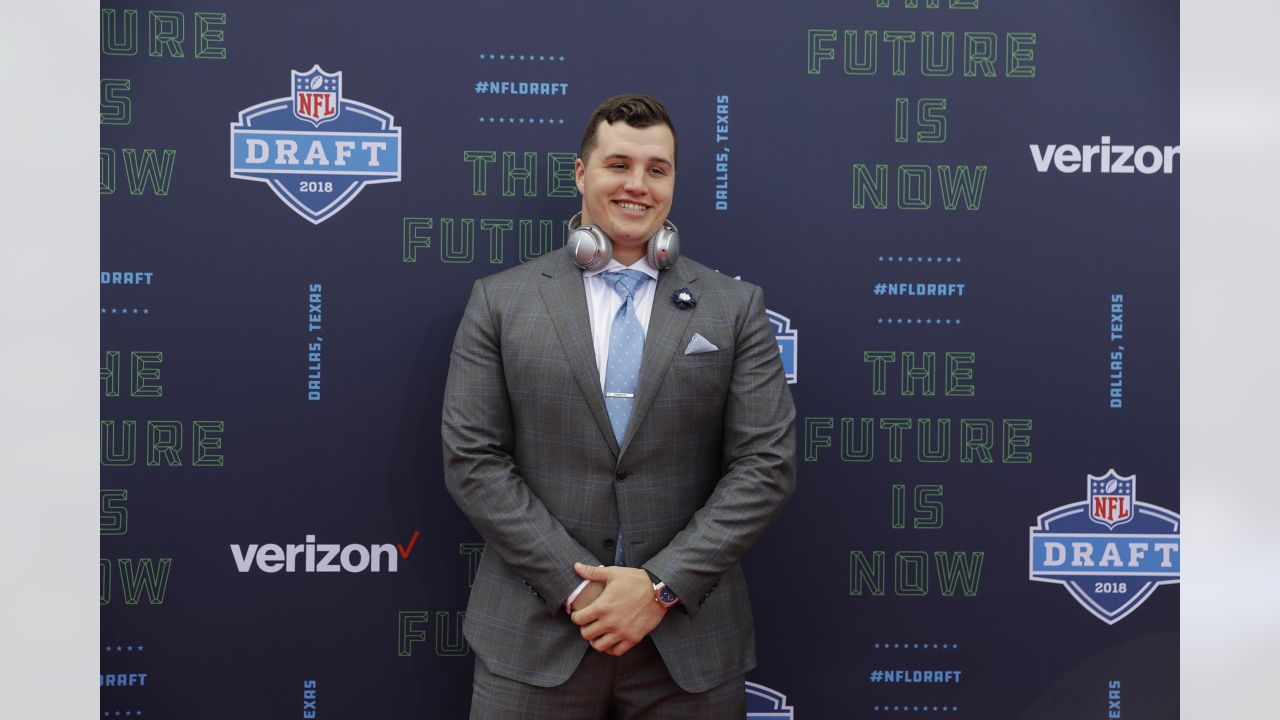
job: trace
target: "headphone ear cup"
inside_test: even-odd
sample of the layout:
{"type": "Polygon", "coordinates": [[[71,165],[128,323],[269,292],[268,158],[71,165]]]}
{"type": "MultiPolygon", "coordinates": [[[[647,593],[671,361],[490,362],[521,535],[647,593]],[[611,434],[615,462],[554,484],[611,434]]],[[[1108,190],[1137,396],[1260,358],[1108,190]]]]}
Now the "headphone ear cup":
{"type": "Polygon", "coordinates": [[[648,242],[647,253],[649,263],[658,270],[666,270],[674,265],[680,254],[680,244],[678,230],[670,221],[664,221],[663,225],[648,242]]]}
{"type": "Polygon", "coordinates": [[[596,226],[579,226],[572,229],[566,241],[575,264],[581,269],[587,271],[593,271],[605,267],[610,261],[612,257],[612,249],[610,240],[596,226]]]}

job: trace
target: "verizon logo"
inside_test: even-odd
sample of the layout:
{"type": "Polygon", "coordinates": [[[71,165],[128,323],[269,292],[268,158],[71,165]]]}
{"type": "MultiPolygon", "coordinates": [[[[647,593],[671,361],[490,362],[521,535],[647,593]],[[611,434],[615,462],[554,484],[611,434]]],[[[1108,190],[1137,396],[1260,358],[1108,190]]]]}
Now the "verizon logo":
{"type": "Polygon", "coordinates": [[[1029,147],[1037,172],[1044,173],[1049,172],[1051,168],[1063,173],[1077,173],[1132,174],[1136,171],[1142,174],[1172,174],[1175,170],[1175,160],[1180,154],[1180,146],[1128,145],[1112,145],[1110,136],[1102,136],[1099,145],[1045,145],[1031,144],[1029,147]]]}
{"type": "Polygon", "coordinates": [[[346,572],[351,573],[374,572],[397,572],[399,559],[408,559],[420,534],[416,529],[406,546],[388,543],[374,545],[316,543],[316,535],[306,535],[304,544],[252,544],[245,547],[235,543],[229,546],[239,573],[247,573],[256,568],[265,573],[288,572],[346,572]]]}

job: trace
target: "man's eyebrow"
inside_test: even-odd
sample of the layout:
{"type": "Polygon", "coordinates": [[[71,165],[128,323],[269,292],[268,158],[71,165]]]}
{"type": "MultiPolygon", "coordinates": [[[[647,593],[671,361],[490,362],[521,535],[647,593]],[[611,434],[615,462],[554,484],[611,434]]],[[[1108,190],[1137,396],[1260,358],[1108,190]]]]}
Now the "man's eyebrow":
{"type": "MultiPolygon", "coordinates": [[[[612,160],[633,160],[633,157],[624,153],[614,153],[604,157],[603,160],[607,161],[612,160]]],[[[652,156],[647,159],[647,162],[655,162],[670,167],[674,166],[672,162],[666,158],[661,156],[652,156]]]]}

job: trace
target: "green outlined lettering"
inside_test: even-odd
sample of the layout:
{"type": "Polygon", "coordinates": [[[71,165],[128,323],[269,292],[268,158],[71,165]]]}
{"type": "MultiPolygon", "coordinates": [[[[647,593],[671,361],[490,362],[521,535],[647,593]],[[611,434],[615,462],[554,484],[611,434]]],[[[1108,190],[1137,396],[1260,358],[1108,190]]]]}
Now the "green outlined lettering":
{"type": "Polygon", "coordinates": [[[901,363],[901,378],[900,395],[905,396],[914,396],[918,385],[923,396],[934,396],[936,389],[936,352],[927,351],[922,353],[922,361],[920,365],[916,365],[916,353],[912,351],[903,351],[901,363]]]}
{"type": "Polygon", "coordinates": [[[110,148],[100,148],[100,195],[109,195],[114,193],[116,189],[116,155],[114,150],[110,148]]]}
{"type": "Polygon", "coordinates": [[[1036,74],[1036,69],[1034,65],[1034,50],[1030,47],[1036,45],[1036,34],[1025,32],[1011,32],[1006,34],[1006,63],[1005,76],[1017,78],[1034,78],[1036,74]]]}
{"type": "Polygon", "coordinates": [[[862,418],[858,420],[858,433],[854,429],[854,418],[841,418],[841,436],[840,457],[843,462],[871,462],[874,458],[874,420],[870,418],[862,418]]]}
{"type": "Polygon", "coordinates": [[[996,77],[997,73],[994,64],[997,53],[996,34],[991,32],[964,32],[965,52],[964,77],[977,77],[980,70],[983,77],[996,77]]]}
{"type": "Polygon", "coordinates": [[[924,463],[945,463],[950,461],[951,443],[951,420],[946,418],[937,419],[938,430],[936,434],[931,430],[935,419],[927,418],[918,418],[917,447],[917,461],[924,463]]]}
{"type": "Polygon", "coordinates": [[[435,652],[438,657],[456,657],[468,654],[469,648],[462,631],[462,626],[466,613],[460,612],[436,611],[435,616],[435,652]]]}
{"type": "Polygon", "coordinates": [[[167,196],[172,178],[173,169],[177,151],[165,148],[162,152],[163,160],[160,160],[155,149],[143,149],[140,162],[135,148],[126,148],[121,150],[123,157],[123,163],[130,194],[141,195],[146,191],[147,185],[151,187],[153,194],[157,196],[167,196]]]}
{"type": "Polygon", "coordinates": [[[904,76],[906,72],[907,45],[916,42],[916,31],[886,30],[883,34],[883,41],[891,46],[891,76],[904,76]]]}
{"type": "Polygon", "coordinates": [[[896,361],[896,353],[892,351],[863,351],[863,363],[871,363],[872,391],[872,396],[884,396],[886,392],[887,366],[896,361]]]}
{"type": "Polygon", "coordinates": [[[172,558],[117,558],[116,563],[119,572],[123,599],[126,605],[138,605],[142,594],[146,592],[149,604],[154,605],[163,604],[172,562],[172,558]],[[136,559],[137,565],[136,569],[134,563],[136,559]]]}
{"type": "Polygon", "coordinates": [[[182,448],[182,438],[183,430],[182,423],[177,421],[161,421],[149,420],[147,424],[146,437],[146,466],[151,467],[158,467],[162,465],[162,459],[168,467],[181,467],[182,463],[179,454],[182,448]]]}
{"type": "Polygon", "coordinates": [[[808,29],[806,47],[806,73],[812,75],[820,74],[822,61],[834,60],[835,56],[834,49],[825,45],[834,42],[838,33],[832,29],[808,29]]]}
{"type": "Polygon", "coordinates": [[[227,17],[226,13],[195,12],[196,35],[194,57],[198,59],[227,59],[227,50],[222,44],[225,40],[225,33],[221,28],[227,25],[227,17]]]}
{"type": "Polygon", "coordinates": [[[100,449],[101,465],[109,467],[126,467],[134,465],[136,460],[136,449],[137,425],[136,421],[129,420],[121,422],[121,431],[116,433],[116,422],[111,420],[100,420],[100,449]]]}
{"type": "Polygon", "coordinates": [[[101,52],[105,55],[118,55],[129,56],[137,54],[138,36],[138,21],[137,10],[131,9],[123,9],[123,23],[116,17],[117,9],[103,8],[100,13],[101,52]]]}
{"type": "Polygon", "coordinates": [[[489,264],[500,264],[504,262],[504,251],[506,234],[513,229],[514,223],[512,219],[482,219],[480,223],[481,230],[487,233],[489,245],[489,264]]]}
{"type": "Polygon", "coordinates": [[[1032,454],[1029,449],[1030,445],[1030,439],[1028,435],[1032,429],[1032,421],[1028,419],[1005,419],[1003,425],[1002,461],[1006,463],[1032,463],[1032,454]]]}
{"type": "Polygon", "coordinates": [[[984,464],[993,463],[993,458],[991,451],[994,441],[993,422],[988,419],[975,419],[967,418],[961,420],[961,442],[960,463],[972,463],[975,457],[979,462],[984,464]]]}
{"type": "Polygon", "coordinates": [[[488,166],[496,162],[497,158],[497,152],[492,150],[482,151],[474,151],[468,150],[463,152],[463,161],[471,165],[472,187],[472,196],[487,196],[488,166]]]}
{"type": "Polygon", "coordinates": [[[935,550],[934,555],[939,579],[938,583],[941,596],[954,596],[956,584],[960,584],[964,597],[976,597],[979,591],[980,577],[985,553],[981,551],[968,552],[962,551],[949,552],[935,550]]]}
{"type": "Polygon", "coordinates": [[[469,590],[474,584],[476,573],[481,559],[486,546],[485,543],[460,543],[458,547],[459,553],[466,559],[467,565],[467,586],[469,590]]]}
{"type": "Polygon", "coordinates": [[[225,431],[225,422],[218,420],[195,420],[192,424],[192,465],[198,467],[222,467],[224,463],[224,457],[222,453],[222,440],[219,436],[225,431]]]}
{"type": "Polygon", "coordinates": [[[874,178],[869,171],[867,164],[855,163],[852,167],[852,205],[853,209],[864,209],[869,198],[873,209],[883,210],[887,208],[887,190],[888,164],[875,164],[874,169],[874,178]]]}
{"type": "Polygon", "coordinates": [[[915,164],[903,164],[898,167],[897,182],[897,207],[901,210],[927,210],[931,207],[932,187],[932,175],[930,166],[915,164]]]}
{"type": "Polygon", "coordinates": [[[122,535],[127,534],[128,526],[128,510],[126,506],[128,498],[128,489],[100,489],[100,535],[122,535]]]}
{"type": "Polygon", "coordinates": [[[972,352],[945,352],[946,370],[946,386],[944,392],[945,396],[957,396],[972,397],[975,393],[974,385],[970,382],[974,379],[974,370],[971,366],[976,362],[976,354],[972,352]]]}
{"type": "Polygon", "coordinates": [[[830,417],[811,417],[805,418],[804,433],[804,461],[813,462],[818,460],[817,452],[818,448],[829,448],[833,445],[829,434],[821,431],[830,431],[834,426],[834,420],[830,417]]]}
{"type": "Polygon", "coordinates": [[[895,594],[899,596],[923,596],[928,594],[929,588],[929,572],[928,553],[921,551],[904,551],[895,552],[894,563],[895,567],[894,578],[894,586],[895,594]]]}
{"type": "Polygon", "coordinates": [[[871,596],[885,596],[885,552],[881,550],[873,551],[869,560],[863,551],[850,551],[850,578],[849,595],[854,596],[861,596],[865,591],[869,591],[871,596]]]}
{"type": "Polygon", "coordinates": [[[863,76],[875,75],[877,71],[878,55],[878,47],[877,43],[878,31],[874,30],[862,30],[859,38],[859,32],[855,30],[844,30],[844,73],[848,75],[863,76]]]}
{"type": "Polygon", "coordinates": [[[100,369],[100,379],[104,397],[120,397],[120,351],[105,351],[104,356],[104,364],[100,369]]]}
{"type": "Polygon", "coordinates": [[[420,217],[404,217],[403,222],[403,248],[402,261],[408,263],[417,262],[417,251],[422,248],[431,248],[431,237],[422,233],[432,230],[433,224],[432,218],[420,217]]]}
{"type": "Polygon", "coordinates": [[[524,197],[537,197],[537,153],[530,151],[523,152],[523,161],[520,165],[516,163],[516,152],[506,151],[502,155],[502,196],[507,197],[514,197],[516,193],[516,184],[520,182],[524,197]]]}
{"type": "Polygon", "coordinates": [[[943,504],[940,499],[943,494],[943,486],[935,484],[916,486],[914,494],[914,505],[916,516],[913,521],[913,528],[919,530],[931,530],[942,529],[944,524],[944,513],[943,504]]]}
{"type": "Polygon", "coordinates": [[[940,164],[937,168],[944,209],[955,210],[958,206],[960,196],[963,195],[966,209],[970,211],[976,211],[980,209],[987,171],[987,166],[979,165],[972,167],[964,165],[949,166],[940,164]]]}
{"type": "Polygon", "coordinates": [[[547,171],[547,197],[559,197],[572,198],[578,195],[576,184],[575,167],[576,154],[572,153],[548,152],[547,157],[548,162],[547,171]]]}
{"type": "Polygon", "coordinates": [[[131,80],[123,78],[101,78],[100,83],[100,124],[107,125],[128,125],[131,121],[131,99],[129,95],[131,88],[131,80]]]}
{"type": "Polygon", "coordinates": [[[880,429],[888,431],[888,440],[889,446],[888,461],[892,463],[902,463],[902,433],[911,429],[913,424],[911,418],[881,418],[879,424],[880,429]]]}
{"type": "Polygon", "coordinates": [[[400,611],[398,615],[397,648],[397,655],[401,657],[407,657],[412,655],[413,644],[426,642],[427,638],[426,631],[419,628],[428,624],[429,615],[427,611],[400,611]]]}
{"type": "Polygon", "coordinates": [[[950,77],[954,72],[955,42],[955,33],[947,31],[940,32],[940,43],[935,41],[935,33],[931,31],[922,31],[920,38],[920,53],[921,75],[931,77],[950,77]]]}
{"type": "Polygon", "coordinates": [[[536,244],[533,237],[533,220],[519,220],[519,261],[523,263],[540,256],[554,249],[554,242],[553,235],[555,223],[551,220],[543,220],[539,221],[538,239],[536,244]]]}
{"type": "Polygon", "coordinates": [[[447,263],[469,263],[474,260],[475,250],[475,220],[470,218],[462,218],[461,223],[461,230],[455,243],[454,218],[442,218],[440,222],[440,247],[441,261],[447,263]]]}
{"type": "Polygon", "coordinates": [[[181,45],[185,37],[185,17],[181,12],[171,11],[154,11],[149,11],[149,31],[150,35],[149,56],[156,58],[163,57],[166,52],[172,57],[177,58],[184,57],[181,45]]]}
{"type": "Polygon", "coordinates": [[[163,353],[158,351],[132,351],[131,355],[131,389],[130,393],[132,397],[145,397],[158,398],[163,396],[163,387],[157,383],[160,377],[160,370],[158,366],[163,362],[163,353]]]}

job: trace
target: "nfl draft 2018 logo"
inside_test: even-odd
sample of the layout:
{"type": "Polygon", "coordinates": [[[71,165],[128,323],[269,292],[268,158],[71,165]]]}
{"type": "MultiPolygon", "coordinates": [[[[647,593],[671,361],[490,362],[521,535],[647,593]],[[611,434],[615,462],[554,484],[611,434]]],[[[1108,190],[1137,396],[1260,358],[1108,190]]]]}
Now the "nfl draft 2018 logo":
{"type": "Polygon", "coordinates": [[[1114,624],[1138,608],[1161,585],[1178,583],[1180,579],[1180,516],[1164,507],[1136,501],[1136,476],[1121,476],[1113,469],[1102,476],[1087,475],[1087,500],[1062,506],[1039,515],[1037,525],[1030,528],[1030,580],[1063,584],[1072,596],[1091,613],[1108,624],[1114,624]]]}
{"type": "Polygon", "coordinates": [[[231,124],[231,177],[266,183],[285,204],[312,223],[317,225],[343,209],[368,184],[400,181],[401,129],[395,126],[393,116],[375,107],[344,98],[342,72],[328,73],[316,65],[306,72],[291,71],[291,96],[267,101],[240,111],[238,122],[231,124]]]}
{"type": "Polygon", "coordinates": [[[797,365],[798,353],[798,330],[792,328],[789,318],[773,311],[766,309],[767,318],[772,327],[781,357],[786,378],[788,384],[795,384],[798,380],[798,369],[797,365]]]}
{"type": "Polygon", "coordinates": [[[794,708],[787,704],[787,699],[785,695],[768,687],[752,682],[746,682],[746,696],[747,720],[763,720],[767,719],[782,720],[794,720],[794,708]]]}

